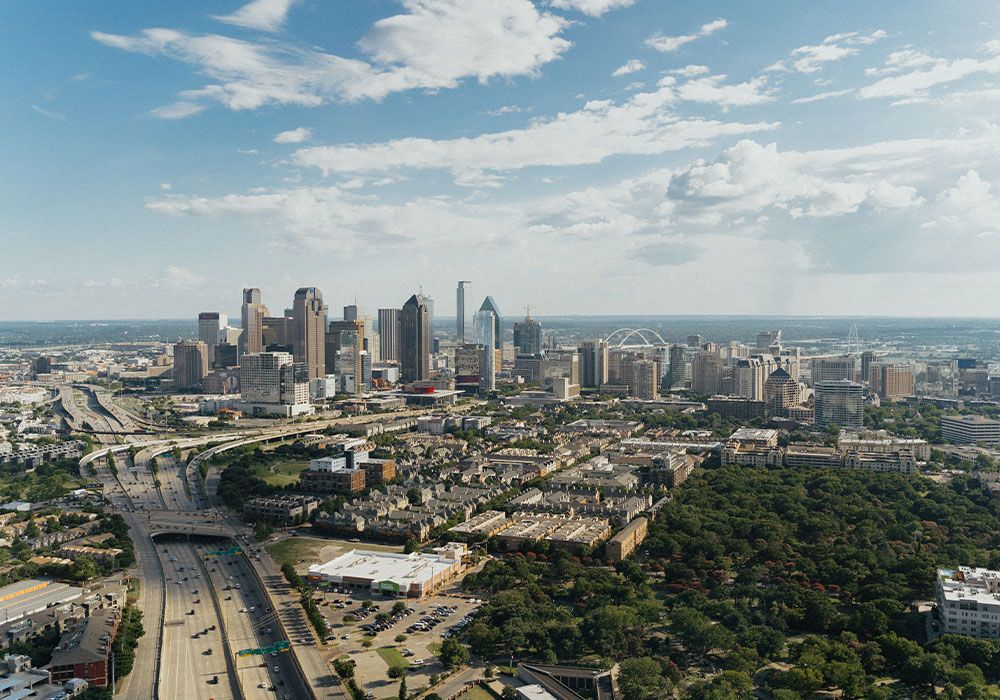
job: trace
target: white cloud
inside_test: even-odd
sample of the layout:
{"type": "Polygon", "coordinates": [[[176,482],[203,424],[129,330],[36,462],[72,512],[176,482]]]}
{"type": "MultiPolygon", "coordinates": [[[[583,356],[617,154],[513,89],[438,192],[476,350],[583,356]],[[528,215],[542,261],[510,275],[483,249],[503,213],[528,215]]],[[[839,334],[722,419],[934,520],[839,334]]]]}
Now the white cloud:
{"type": "Polygon", "coordinates": [[[488,111],[487,114],[494,116],[498,116],[526,111],[525,108],[518,105],[505,105],[496,109],[488,111]]]}
{"type": "Polygon", "coordinates": [[[954,186],[942,192],[938,199],[940,206],[939,218],[934,223],[955,228],[961,228],[974,233],[978,230],[985,231],[1000,232],[1000,199],[997,195],[992,183],[982,179],[978,172],[973,169],[960,177],[954,186]]]}
{"type": "Polygon", "coordinates": [[[358,43],[367,60],[346,58],[311,48],[298,47],[276,41],[256,42],[213,34],[195,35],[171,29],[147,29],[132,37],[92,31],[91,37],[108,47],[155,56],[163,55],[195,66],[213,81],[201,88],[181,92],[179,101],[153,111],[157,117],[180,118],[202,111],[207,101],[216,101],[233,110],[254,109],[275,103],[314,107],[332,100],[380,99],[391,93],[415,89],[455,88],[463,78],[473,77],[484,83],[493,77],[533,76],[541,66],[558,58],[571,44],[559,35],[569,20],[538,10],[530,0],[401,0],[407,12],[379,20],[358,43]]]}
{"type": "Polygon", "coordinates": [[[232,14],[213,17],[217,20],[246,28],[272,32],[280,30],[284,24],[291,6],[296,0],[254,0],[240,8],[232,14]]]}
{"type": "Polygon", "coordinates": [[[406,168],[451,170],[457,174],[475,171],[508,171],[535,166],[566,166],[598,163],[611,155],[651,155],[707,144],[718,138],[772,129],[778,125],[769,122],[731,123],[705,119],[684,119],[674,114],[670,108],[682,99],[732,104],[758,99],[750,88],[713,84],[691,87],[687,96],[679,95],[685,86],[665,85],[653,92],[635,94],[621,104],[608,100],[587,102],[579,111],[559,114],[548,121],[536,121],[526,128],[453,139],[406,138],[382,143],[319,146],[297,150],[292,157],[300,165],[319,168],[326,173],[356,173],[406,168]],[[727,87],[735,88],[733,94],[727,93],[727,87]]]}
{"type": "Polygon", "coordinates": [[[834,98],[850,94],[855,91],[852,89],[846,89],[842,90],[830,91],[820,93],[805,97],[793,99],[790,104],[806,104],[834,98]]]}
{"type": "Polygon", "coordinates": [[[173,187],[171,183],[169,182],[162,182],[158,185],[160,189],[166,191],[171,190],[173,187]]]}
{"type": "Polygon", "coordinates": [[[638,72],[643,70],[646,66],[640,59],[632,59],[612,72],[612,76],[619,77],[638,72]]]}
{"type": "Polygon", "coordinates": [[[915,68],[936,63],[937,59],[918,51],[908,48],[893,52],[888,56],[883,67],[879,68],[868,68],[865,72],[865,76],[872,77],[899,72],[904,69],[915,68]]]}
{"type": "Polygon", "coordinates": [[[559,9],[568,10],[575,10],[580,12],[589,16],[598,17],[613,9],[630,7],[636,0],[551,0],[551,6],[559,9]]]}
{"type": "Polygon", "coordinates": [[[865,71],[868,76],[886,76],[860,89],[859,96],[864,99],[884,98],[922,99],[927,97],[928,90],[936,86],[953,83],[977,74],[993,75],[1000,74],[1000,55],[996,55],[989,45],[984,45],[987,56],[980,58],[965,58],[950,60],[935,58],[913,51],[898,52],[891,54],[884,67],[865,71]]]}
{"type": "MultiPolygon", "coordinates": [[[[970,275],[991,261],[998,217],[997,187],[978,171],[959,178],[956,165],[979,161],[996,173],[1000,146],[1000,129],[988,128],[950,138],[889,141],[838,149],[791,152],[745,139],[712,160],[697,160],[675,168],[658,168],[616,183],[557,193],[551,191],[513,199],[490,196],[488,178],[474,195],[461,198],[438,196],[391,200],[391,196],[337,186],[292,188],[204,198],[167,195],[147,203],[149,210],[166,215],[238,220],[241,229],[248,226],[272,241],[276,230],[291,250],[335,250],[359,254],[375,245],[395,246],[409,256],[428,250],[440,251],[442,265],[474,264],[466,255],[470,230],[475,232],[477,260],[491,246],[517,262],[513,275],[522,274],[522,262],[534,270],[541,260],[557,259],[572,269],[574,279],[599,260],[603,270],[638,260],[654,266],[683,266],[692,274],[753,274],[752,269],[771,269],[778,254],[785,274],[805,273],[831,275],[826,290],[845,274],[961,271],[970,275]],[[956,243],[942,246],[942,235],[956,243]]],[[[572,279],[553,272],[551,289],[572,279]]]]}
{"type": "Polygon", "coordinates": [[[304,142],[312,138],[312,128],[299,127],[298,128],[281,132],[274,137],[273,142],[280,144],[292,144],[304,142]]]}
{"type": "Polygon", "coordinates": [[[671,70],[670,73],[684,77],[696,77],[710,73],[710,67],[703,65],[689,65],[682,68],[671,70]]]}
{"type": "Polygon", "coordinates": [[[174,265],[170,265],[165,268],[159,281],[162,285],[175,290],[185,290],[199,287],[204,284],[205,280],[202,276],[196,274],[187,269],[174,265]]]}
{"type": "MultiPolygon", "coordinates": [[[[884,30],[879,29],[868,34],[857,32],[849,32],[836,34],[828,36],[818,45],[807,45],[796,48],[791,53],[791,69],[801,73],[813,73],[819,71],[824,63],[838,61],[844,58],[858,54],[861,50],[857,47],[871,44],[887,36],[884,30]]],[[[770,66],[766,70],[789,70],[788,62],[780,61],[770,66]]]]}
{"type": "Polygon", "coordinates": [[[708,36],[728,26],[726,19],[719,19],[702,25],[697,33],[688,35],[672,36],[667,36],[658,34],[651,37],[645,41],[646,45],[658,51],[666,53],[677,51],[681,47],[702,37],[708,36]]]}
{"type": "Polygon", "coordinates": [[[163,119],[182,119],[199,113],[205,110],[206,105],[183,100],[170,104],[155,108],[149,112],[153,115],[163,119]]]}
{"type": "Polygon", "coordinates": [[[773,101],[776,90],[768,86],[768,78],[760,76],[740,84],[725,84],[726,75],[716,75],[690,80],[677,86],[676,91],[680,99],[693,102],[718,105],[726,110],[736,107],[759,105],[773,101]]]}

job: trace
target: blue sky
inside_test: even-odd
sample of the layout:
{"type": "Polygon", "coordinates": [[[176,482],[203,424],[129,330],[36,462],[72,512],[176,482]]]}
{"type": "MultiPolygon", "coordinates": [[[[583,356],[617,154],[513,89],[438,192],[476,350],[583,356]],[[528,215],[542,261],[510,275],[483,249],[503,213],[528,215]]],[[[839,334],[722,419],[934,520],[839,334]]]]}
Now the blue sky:
{"type": "Polygon", "coordinates": [[[476,295],[492,294],[509,313],[529,303],[540,313],[947,315],[997,316],[1000,299],[1000,9],[996,2],[696,2],[664,0],[279,0],[157,3],[28,0],[0,5],[0,308],[5,319],[182,316],[209,308],[235,313],[243,286],[259,286],[273,309],[285,308],[296,286],[318,285],[333,310],[357,298],[369,308],[401,304],[419,285],[438,300],[438,314],[452,313],[455,280],[473,280],[476,295]]]}

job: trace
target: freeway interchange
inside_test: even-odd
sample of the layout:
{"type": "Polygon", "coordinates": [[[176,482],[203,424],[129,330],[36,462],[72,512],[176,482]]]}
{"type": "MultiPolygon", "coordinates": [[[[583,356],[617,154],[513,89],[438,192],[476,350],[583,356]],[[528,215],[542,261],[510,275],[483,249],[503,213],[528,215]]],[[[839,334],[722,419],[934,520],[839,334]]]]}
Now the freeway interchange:
{"type": "Polygon", "coordinates": [[[117,696],[131,700],[174,698],[185,700],[347,698],[330,669],[328,656],[320,648],[297,597],[267,553],[253,544],[247,527],[224,511],[198,474],[197,465],[203,459],[227,447],[285,438],[356,418],[196,438],[171,435],[172,440],[133,433],[137,426],[125,415],[110,410],[90,392],[83,396],[66,386],[59,395],[66,414],[76,421],[86,421],[102,446],[81,459],[81,472],[88,470],[101,482],[107,502],[125,517],[135,544],[140,592],[138,603],[147,633],[140,638],[136,664],[131,674],[119,683],[117,696]],[[202,452],[188,463],[174,459],[175,447],[190,451],[221,440],[224,444],[202,452]],[[269,649],[285,640],[291,641],[289,651],[271,650],[262,654],[237,655],[239,651],[269,649]],[[210,554],[237,547],[241,553],[223,556],[210,554]]]}

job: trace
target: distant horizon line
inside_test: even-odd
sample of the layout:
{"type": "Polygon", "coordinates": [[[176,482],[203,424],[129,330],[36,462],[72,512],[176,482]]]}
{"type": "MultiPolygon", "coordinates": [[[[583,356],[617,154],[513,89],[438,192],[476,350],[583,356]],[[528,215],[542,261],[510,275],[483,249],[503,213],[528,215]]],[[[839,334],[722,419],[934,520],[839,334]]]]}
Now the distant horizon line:
{"type": "MultiPolygon", "coordinates": [[[[914,320],[983,320],[1000,321],[1000,316],[906,315],[858,315],[836,314],[736,314],[692,313],[688,314],[537,314],[530,316],[535,319],[631,319],[638,318],[649,319],[653,318],[674,319],[788,319],[792,320],[807,319],[825,319],[914,320]]],[[[10,319],[0,320],[0,326],[19,323],[90,323],[113,322],[119,323],[130,322],[189,322],[197,323],[197,316],[189,317],[119,317],[64,319],[10,319]]],[[[435,321],[457,318],[452,314],[435,315],[435,321]]],[[[236,319],[238,315],[226,313],[229,318],[236,319]]],[[[500,318],[516,318],[513,316],[503,316],[500,318]]]]}

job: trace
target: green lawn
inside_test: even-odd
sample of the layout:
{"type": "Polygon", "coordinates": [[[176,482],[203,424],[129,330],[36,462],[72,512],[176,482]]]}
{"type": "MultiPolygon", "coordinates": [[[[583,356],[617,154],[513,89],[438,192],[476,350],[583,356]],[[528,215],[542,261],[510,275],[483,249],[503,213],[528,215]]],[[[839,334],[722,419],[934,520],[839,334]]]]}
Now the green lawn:
{"type": "Polygon", "coordinates": [[[333,549],[324,556],[331,558],[353,549],[368,549],[377,551],[402,552],[402,547],[397,545],[373,544],[334,539],[325,539],[303,536],[288,538],[267,547],[269,552],[279,564],[289,563],[297,567],[300,561],[314,563],[320,560],[320,551],[326,547],[333,549]]]}
{"type": "Polygon", "coordinates": [[[308,537],[291,537],[266,547],[268,551],[280,565],[288,563],[294,566],[298,564],[299,560],[310,561],[316,561],[320,550],[330,543],[326,540],[308,537]]]}
{"type": "Polygon", "coordinates": [[[436,656],[440,655],[441,647],[441,643],[435,642],[427,644],[427,648],[430,652],[436,656]]]}
{"type": "Polygon", "coordinates": [[[405,669],[409,669],[409,663],[399,650],[393,647],[383,647],[376,650],[380,656],[390,668],[395,667],[405,669]]]}
{"type": "Polygon", "coordinates": [[[299,479],[299,473],[308,467],[308,461],[294,461],[279,463],[260,468],[259,475],[267,484],[280,487],[298,483],[299,479]]]}
{"type": "Polygon", "coordinates": [[[464,695],[465,700],[496,700],[495,696],[485,690],[480,685],[476,685],[471,687],[464,695]]]}

